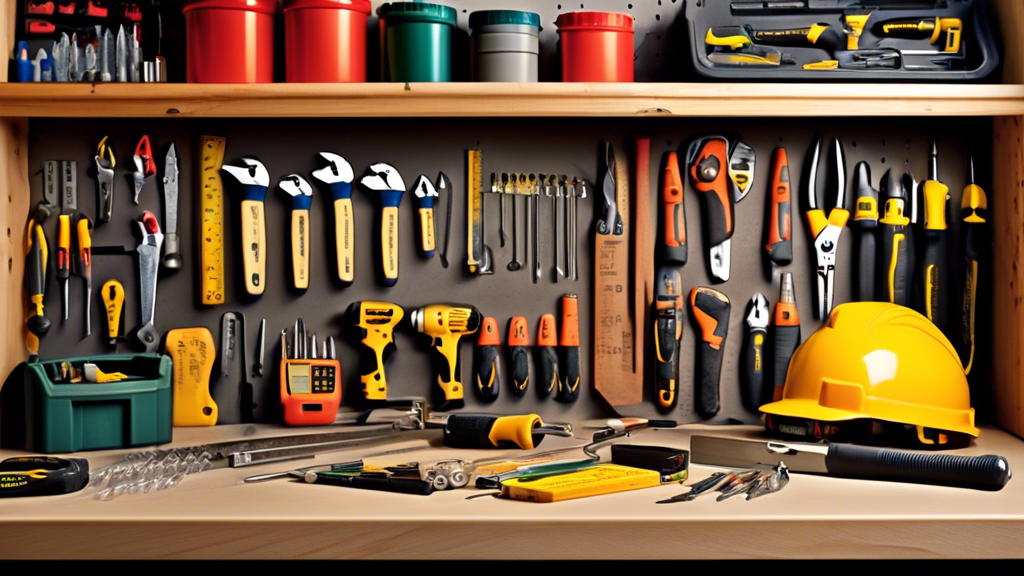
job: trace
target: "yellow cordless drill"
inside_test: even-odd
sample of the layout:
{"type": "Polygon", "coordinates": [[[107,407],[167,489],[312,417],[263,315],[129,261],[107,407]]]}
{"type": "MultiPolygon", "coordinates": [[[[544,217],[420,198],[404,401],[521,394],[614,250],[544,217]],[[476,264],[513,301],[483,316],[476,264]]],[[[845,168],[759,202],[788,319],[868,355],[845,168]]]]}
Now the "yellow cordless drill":
{"type": "Polygon", "coordinates": [[[441,411],[460,408],[464,405],[464,388],[461,382],[461,366],[458,349],[459,342],[462,337],[477,332],[482,322],[482,315],[476,308],[466,305],[433,304],[413,311],[409,317],[414,330],[432,337],[431,351],[435,380],[443,394],[444,404],[437,409],[441,411]]]}
{"type": "Polygon", "coordinates": [[[360,378],[364,388],[364,395],[367,401],[387,401],[387,383],[385,375],[384,366],[391,354],[397,349],[394,343],[393,330],[404,316],[403,308],[393,303],[374,301],[358,301],[351,304],[346,312],[345,319],[355,330],[360,343],[366,350],[360,352],[360,378]]]}

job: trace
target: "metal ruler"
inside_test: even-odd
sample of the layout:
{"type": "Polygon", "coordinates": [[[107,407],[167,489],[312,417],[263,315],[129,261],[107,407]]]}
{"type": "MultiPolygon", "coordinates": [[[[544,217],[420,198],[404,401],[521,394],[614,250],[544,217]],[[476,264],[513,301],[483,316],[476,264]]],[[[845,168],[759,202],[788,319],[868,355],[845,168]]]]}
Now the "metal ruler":
{"type": "Polygon", "coordinates": [[[468,243],[467,266],[471,274],[480,274],[483,241],[481,228],[482,216],[481,199],[483,178],[482,165],[482,150],[467,150],[467,187],[468,243]]]}
{"type": "Polygon", "coordinates": [[[200,184],[200,231],[201,253],[200,300],[203,305],[216,305],[225,303],[224,246],[224,214],[223,185],[220,172],[223,163],[226,145],[226,137],[201,136],[200,184]]]}

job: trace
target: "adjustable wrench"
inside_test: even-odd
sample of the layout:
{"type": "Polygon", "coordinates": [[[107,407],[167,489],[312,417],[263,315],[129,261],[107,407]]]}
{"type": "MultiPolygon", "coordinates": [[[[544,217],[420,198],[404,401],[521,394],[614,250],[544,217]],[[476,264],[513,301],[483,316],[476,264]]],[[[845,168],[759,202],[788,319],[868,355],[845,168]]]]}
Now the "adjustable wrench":
{"type": "Polygon", "coordinates": [[[306,290],[309,285],[310,246],[310,231],[309,212],[312,201],[312,189],[308,182],[301,176],[296,173],[283,177],[279,185],[280,189],[293,198],[291,217],[291,246],[293,281],[294,288],[298,290],[306,290]]]}
{"type": "Polygon", "coordinates": [[[351,197],[352,188],[351,183],[355,175],[350,165],[342,156],[328,152],[322,152],[318,155],[329,165],[313,172],[312,177],[329,187],[333,201],[338,280],[347,286],[354,281],[354,220],[351,197]]]}
{"type": "Polygon", "coordinates": [[[104,136],[97,148],[97,152],[94,158],[96,166],[98,187],[97,218],[97,223],[105,223],[110,221],[112,215],[114,184],[114,169],[116,165],[115,155],[112,147],[107,145],[108,136],[104,136]]]}
{"type": "Polygon", "coordinates": [[[154,353],[159,349],[160,335],[154,327],[157,283],[160,254],[164,238],[156,218],[151,212],[146,211],[139,220],[134,221],[136,230],[139,232],[141,240],[137,248],[139,259],[139,283],[141,312],[140,314],[141,326],[135,333],[135,341],[146,353],[154,353]]]}
{"type": "Polygon", "coordinates": [[[269,175],[265,167],[259,160],[252,158],[241,158],[246,167],[223,165],[222,170],[234,177],[241,186],[244,194],[241,204],[242,230],[241,237],[246,290],[248,294],[255,296],[263,294],[265,288],[266,262],[265,250],[266,240],[264,204],[266,192],[269,185],[269,175]]]}

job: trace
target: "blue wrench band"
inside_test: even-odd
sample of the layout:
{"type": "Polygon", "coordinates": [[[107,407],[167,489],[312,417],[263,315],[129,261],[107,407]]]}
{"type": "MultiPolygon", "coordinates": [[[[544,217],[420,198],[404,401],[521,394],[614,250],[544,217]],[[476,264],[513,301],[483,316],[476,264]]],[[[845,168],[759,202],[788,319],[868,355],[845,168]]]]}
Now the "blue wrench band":
{"type": "Polygon", "coordinates": [[[404,191],[398,190],[386,190],[382,191],[379,191],[381,202],[381,207],[398,207],[401,201],[404,191]]]}
{"type": "Polygon", "coordinates": [[[253,201],[264,202],[267,190],[268,187],[256,185],[242,185],[243,199],[247,201],[253,201]]]}
{"type": "Polygon", "coordinates": [[[330,188],[333,200],[347,199],[351,198],[352,185],[348,182],[336,182],[330,184],[330,188]]]}
{"type": "Polygon", "coordinates": [[[301,195],[293,197],[293,202],[292,206],[293,210],[308,210],[311,208],[312,200],[312,196],[301,195]]]}

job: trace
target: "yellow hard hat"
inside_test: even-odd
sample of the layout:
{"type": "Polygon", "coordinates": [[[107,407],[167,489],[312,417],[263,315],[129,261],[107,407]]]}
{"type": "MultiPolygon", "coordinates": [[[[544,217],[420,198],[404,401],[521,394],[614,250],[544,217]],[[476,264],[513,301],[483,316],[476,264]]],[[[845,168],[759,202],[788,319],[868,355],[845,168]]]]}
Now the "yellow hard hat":
{"type": "Polygon", "coordinates": [[[901,430],[911,433],[923,445],[965,444],[978,435],[966,376],[958,354],[949,341],[936,326],[916,311],[889,303],[866,302],[842,304],[833,310],[827,322],[797,349],[790,363],[782,400],[761,406],[760,410],[767,415],[766,425],[771,431],[791,436],[816,436],[820,439],[837,440],[835,430],[845,430],[843,441],[850,441],[851,431],[876,435],[901,430]],[[874,426],[858,424],[854,421],[874,422],[874,426]]]}

